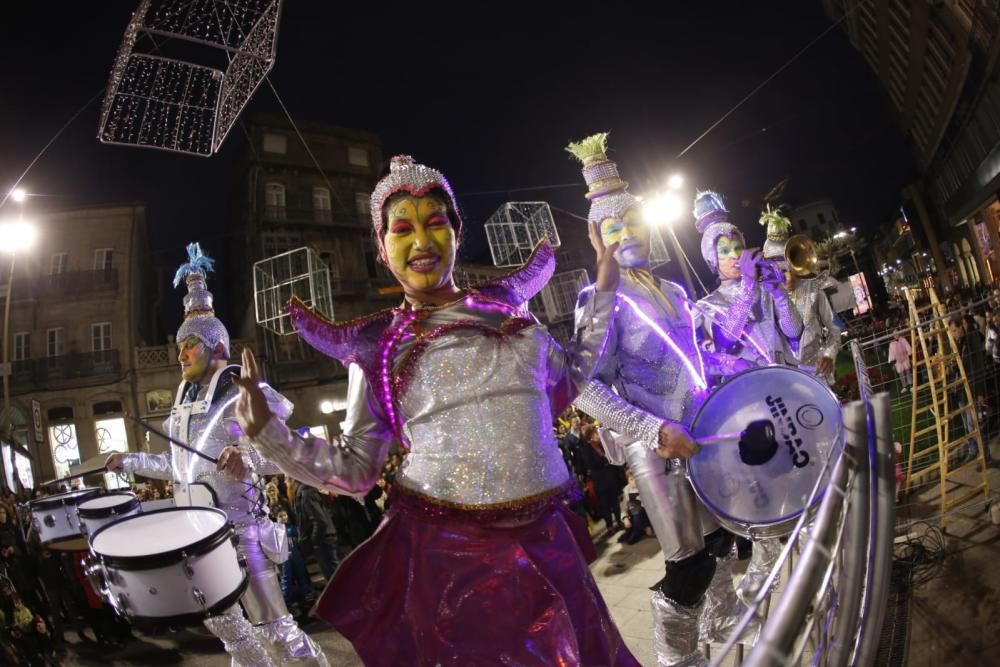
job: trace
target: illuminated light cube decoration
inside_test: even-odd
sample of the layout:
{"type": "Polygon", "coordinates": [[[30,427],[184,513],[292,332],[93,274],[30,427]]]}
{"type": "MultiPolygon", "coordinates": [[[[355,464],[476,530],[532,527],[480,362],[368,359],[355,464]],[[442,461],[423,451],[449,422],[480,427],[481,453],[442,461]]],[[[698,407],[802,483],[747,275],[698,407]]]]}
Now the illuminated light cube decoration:
{"type": "Polygon", "coordinates": [[[304,303],[328,320],[334,319],[330,270],[316,251],[308,247],[301,247],[256,262],[253,267],[255,302],[255,322],[265,329],[279,335],[284,336],[296,333],[288,312],[288,304],[292,296],[296,296],[304,303]]]}
{"type": "Polygon", "coordinates": [[[665,265],[671,261],[670,256],[663,238],[663,234],[657,226],[650,226],[650,270],[665,265]]]}
{"type": "Polygon", "coordinates": [[[273,66],[281,0],[142,0],[128,25],[111,73],[101,112],[98,137],[102,143],[143,147],[208,157],[217,152],[237,118],[273,66]]]}
{"type": "Polygon", "coordinates": [[[508,202],[499,207],[484,224],[494,266],[500,267],[519,267],[526,262],[535,246],[543,237],[547,237],[553,248],[560,247],[560,239],[549,206],[546,202],[508,202]]]}

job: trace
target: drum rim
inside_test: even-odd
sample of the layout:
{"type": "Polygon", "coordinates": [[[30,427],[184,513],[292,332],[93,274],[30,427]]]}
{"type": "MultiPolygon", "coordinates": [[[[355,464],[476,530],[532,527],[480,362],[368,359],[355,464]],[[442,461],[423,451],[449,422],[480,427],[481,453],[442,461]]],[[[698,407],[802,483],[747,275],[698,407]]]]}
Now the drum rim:
{"type": "MultiPolygon", "coordinates": [[[[745,518],[734,517],[728,512],[721,509],[701,491],[691,468],[693,457],[687,464],[688,478],[692,488],[699,499],[709,509],[710,513],[742,526],[751,527],[757,526],[764,527],[772,527],[778,524],[796,519],[804,512],[817,505],[825,497],[826,487],[822,488],[813,499],[802,508],[788,515],[775,519],[752,521],[745,518]]],[[[811,374],[796,367],[775,364],[766,366],[760,366],[745,370],[730,377],[726,384],[737,378],[745,375],[757,373],[762,370],[779,369],[794,372],[810,379],[818,385],[839,405],[839,400],[834,392],[824,383],[811,374]]],[[[691,420],[689,430],[693,433],[698,420],[701,416],[708,401],[708,397],[699,406],[694,416],[691,420]]],[[[843,432],[838,439],[839,446],[833,449],[843,452],[843,432]]],[[[843,424],[841,418],[841,429],[843,424]]]]}
{"type": "Polygon", "coordinates": [[[47,509],[55,507],[79,504],[81,498],[85,501],[105,494],[100,487],[86,487],[86,488],[36,499],[29,501],[29,506],[33,509],[47,509]],[[79,502],[65,502],[72,499],[79,502]]]}
{"type": "MultiPolygon", "coordinates": [[[[105,518],[133,510],[141,503],[136,495],[130,492],[105,494],[100,497],[106,497],[118,495],[129,497],[128,501],[119,504],[97,508],[84,508],[80,506],[77,507],[78,516],[83,519],[98,519],[105,518]]],[[[92,498],[84,502],[89,502],[97,498],[92,498]]]]}
{"type": "Polygon", "coordinates": [[[201,506],[188,506],[184,507],[170,507],[125,517],[118,521],[106,524],[97,530],[90,539],[91,549],[106,567],[129,571],[157,569],[170,566],[183,561],[185,557],[190,558],[200,556],[213,550],[235,534],[235,529],[224,512],[216,508],[201,506]],[[184,547],[152,554],[129,556],[112,556],[103,554],[95,549],[93,545],[102,532],[132,520],[162,513],[186,511],[193,508],[220,514],[225,520],[222,526],[214,532],[184,547]]]}
{"type": "Polygon", "coordinates": [[[233,593],[226,596],[203,612],[196,612],[166,616],[151,616],[137,615],[125,616],[130,623],[148,627],[155,627],[163,624],[174,625],[188,625],[199,624],[205,619],[220,614],[237,603],[245,593],[249,585],[249,573],[244,569],[242,581],[233,593]]]}

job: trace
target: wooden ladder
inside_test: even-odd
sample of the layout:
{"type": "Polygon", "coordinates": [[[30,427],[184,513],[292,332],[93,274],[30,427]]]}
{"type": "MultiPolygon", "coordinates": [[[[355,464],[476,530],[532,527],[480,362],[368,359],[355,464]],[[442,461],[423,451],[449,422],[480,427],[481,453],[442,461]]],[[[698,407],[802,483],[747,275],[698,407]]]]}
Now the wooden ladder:
{"type": "Polygon", "coordinates": [[[923,479],[939,473],[941,515],[981,493],[987,498],[989,493],[984,448],[974,398],[957,344],[948,328],[948,316],[934,289],[928,289],[929,305],[917,307],[912,289],[905,288],[911,330],[917,334],[912,346],[911,421],[909,453],[907,463],[906,489],[923,479]],[[952,458],[959,458],[970,440],[976,440],[979,455],[952,468],[952,458]],[[951,428],[952,419],[965,416],[972,424],[971,432],[951,428]],[[974,471],[978,463],[978,480],[969,485],[968,471],[974,471]],[[951,401],[956,393],[965,400],[951,401]],[[920,463],[917,472],[913,472],[915,461],[920,463]]]}

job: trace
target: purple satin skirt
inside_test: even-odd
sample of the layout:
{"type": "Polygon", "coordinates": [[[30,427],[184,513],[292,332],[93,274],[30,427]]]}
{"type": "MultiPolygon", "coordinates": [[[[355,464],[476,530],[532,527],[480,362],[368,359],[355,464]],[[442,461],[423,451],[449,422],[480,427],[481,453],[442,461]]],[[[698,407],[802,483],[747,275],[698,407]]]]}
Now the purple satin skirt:
{"type": "Polygon", "coordinates": [[[584,522],[556,498],[534,506],[527,517],[519,510],[504,522],[499,514],[441,508],[416,495],[394,492],[391,507],[376,533],[344,560],[313,611],[350,640],[366,666],[472,667],[502,665],[506,667],[548,665],[563,666],[638,667],[614,624],[587,565],[597,557],[584,522]]]}

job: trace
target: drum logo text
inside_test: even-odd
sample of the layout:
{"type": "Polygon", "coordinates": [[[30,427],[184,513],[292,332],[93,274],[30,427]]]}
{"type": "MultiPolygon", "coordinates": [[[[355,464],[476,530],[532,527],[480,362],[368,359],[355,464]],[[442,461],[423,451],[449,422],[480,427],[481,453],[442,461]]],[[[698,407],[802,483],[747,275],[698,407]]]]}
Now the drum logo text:
{"type": "Polygon", "coordinates": [[[775,398],[768,394],[765,401],[769,407],[774,421],[780,433],[781,439],[788,449],[794,466],[800,468],[807,466],[810,459],[808,452],[802,448],[803,441],[799,436],[794,421],[788,410],[782,397],[775,398]]]}

